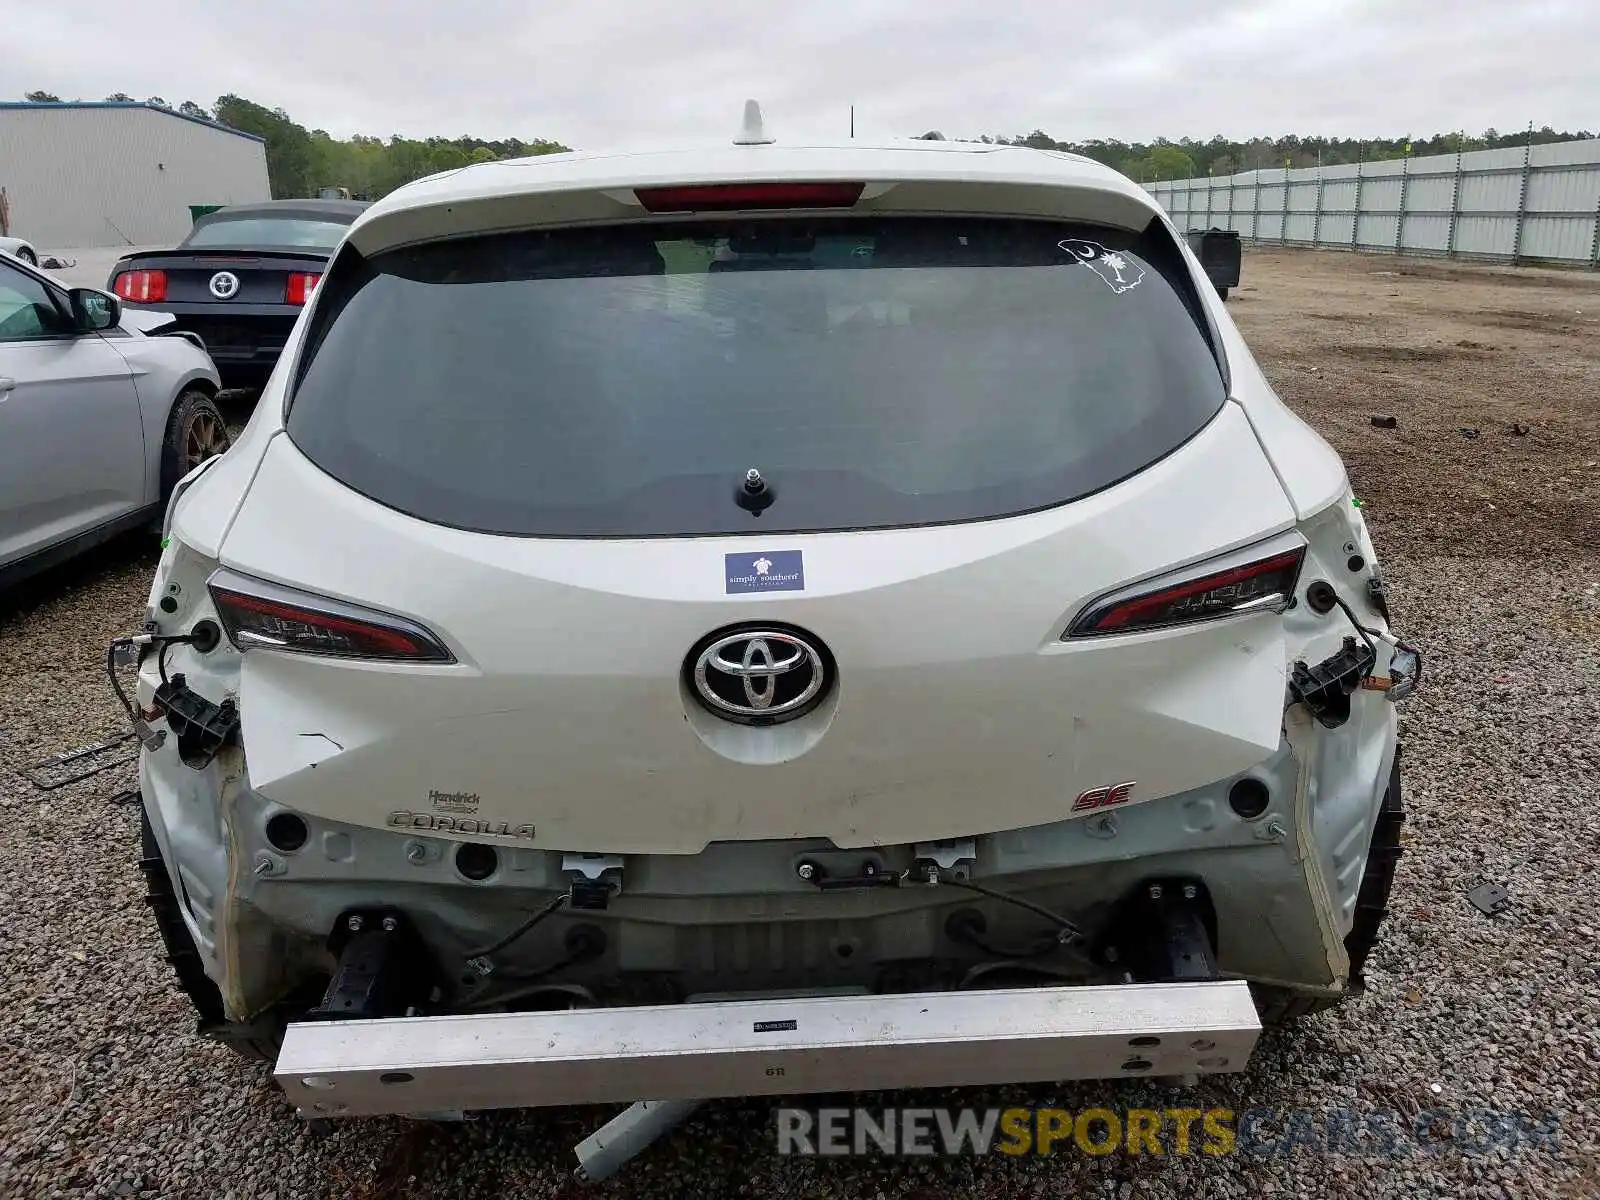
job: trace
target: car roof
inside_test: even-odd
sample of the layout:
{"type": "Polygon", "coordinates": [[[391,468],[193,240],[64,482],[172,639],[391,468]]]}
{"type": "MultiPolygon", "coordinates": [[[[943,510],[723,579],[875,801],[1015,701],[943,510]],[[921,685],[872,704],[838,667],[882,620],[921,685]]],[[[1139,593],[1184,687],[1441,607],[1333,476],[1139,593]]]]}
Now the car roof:
{"type": "Polygon", "coordinates": [[[354,222],[350,238],[364,254],[414,241],[537,224],[546,226],[638,218],[644,214],[633,194],[634,188],[692,184],[804,181],[859,181],[867,184],[861,211],[933,211],[938,203],[959,201],[964,210],[1044,217],[1077,217],[1138,230],[1163,212],[1148,191],[1105,165],[1078,155],[1019,146],[909,139],[884,141],[857,140],[737,143],[731,140],[678,146],[557,153],[469,166],[418,180],[377,201],[354,222]],[[895,202],[874,203],[875,197],[892,191],[895,202]]]}

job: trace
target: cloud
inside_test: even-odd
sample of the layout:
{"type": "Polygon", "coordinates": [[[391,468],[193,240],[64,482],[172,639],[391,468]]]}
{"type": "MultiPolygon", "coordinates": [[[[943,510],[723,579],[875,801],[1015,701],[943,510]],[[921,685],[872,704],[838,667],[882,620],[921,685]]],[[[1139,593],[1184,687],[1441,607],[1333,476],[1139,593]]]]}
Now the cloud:
{"type": "Polygon", "coordinates": [[[597,0],[556,6],[513,0],[460,2],[283,0],[271,6],[149,0],[139,6],[21,6],[6,17],[6,77],[17,95],[37,87],[71,98],[97,99],[114,91],[209,103],[229,92],[287,110],[298,122],[337,134],[552,137],[584,148],[634,140],[732,136],[745,97],[761,98],[779,137],[843,135],[853,102],[862,135],[919,133],[934,127],[954,136],[1045,130],[1062,139],[1244,136],[1293,132],[1356,136],[1497,128],[1594,126],[1592,51],[1600,42],[1600,5],[1584,0],[1279,0],[1128,0],[1072,5],[1036,0],[989,6],[968,0],[815,0],[809,5],[762,5],[720,0],[597,0]]]}

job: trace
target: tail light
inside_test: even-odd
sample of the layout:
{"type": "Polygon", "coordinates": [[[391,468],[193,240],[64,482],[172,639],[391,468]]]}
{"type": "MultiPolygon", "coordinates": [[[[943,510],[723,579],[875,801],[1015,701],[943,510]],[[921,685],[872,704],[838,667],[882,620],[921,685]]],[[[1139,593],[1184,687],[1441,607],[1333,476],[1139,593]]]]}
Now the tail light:
{"type": "Polygon", "coordinates": [[[1068,633],[1070,638],[1149,631],[1250,612],[1285,610],[1292,600],[1305,552],[1303,545],[1238,565],[1232,565],[1197,576],[1190,573],[1180,580],[1156,582],[1094,602],[1073,624],[1068,633]]]}
{"type": "Polygon", "coordinates": [[[309,302],[321,278],[321,274],[297,273],[288,274],[285,292],[285,302],[292,305],[302,306],[309,302]]]}
{"type": "Polygon", "coordinates": [[[810,182],[792,183],[691,185],[635,189],[635,196],[646,210],[653,213],[696,211],[743,211],[759,209],[849,208],[858,202],[865,188],[864,183],[810,182]]]}
{"type": "Polygon", "coordinates": [[[430,631],[407,619],[244,577],[224,569],[214,572],[207,585],[220,619],[234,646],[242,652],[256,648],[341,658],[447,664],[456,660],[430,631]]]}
{"type": "Polygon", "coordinates": [[[113,293],[123,300],[138,303],[150,303],[164,301],[167,293],[167,273],[161,270],[135,270],[118,273],[113,283],[113,293]]]}

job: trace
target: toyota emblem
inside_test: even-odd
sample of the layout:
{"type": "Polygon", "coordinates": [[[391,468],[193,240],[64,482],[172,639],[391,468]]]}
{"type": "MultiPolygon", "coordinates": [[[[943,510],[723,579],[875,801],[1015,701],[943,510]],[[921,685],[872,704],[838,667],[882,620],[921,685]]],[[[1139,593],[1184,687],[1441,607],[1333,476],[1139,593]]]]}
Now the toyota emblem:
{"type": "Polygon", "coordinates": [[[209,282],[209,290],[216,298],[226,300],[236,295],[240,288],[240,280],[234,273],[227,271],[219,271],[212,276],[209,282]]]}
{"type": "Polygon", "coordinates": [[[735,722],[766,725],[795,719],[812,710],[822,698],[829,680],[829,669],[822,650],[798,633],[768,628],[734,630],[711,638],[691,660],[689,673],[697,696],[711,712],[735,722]]]}

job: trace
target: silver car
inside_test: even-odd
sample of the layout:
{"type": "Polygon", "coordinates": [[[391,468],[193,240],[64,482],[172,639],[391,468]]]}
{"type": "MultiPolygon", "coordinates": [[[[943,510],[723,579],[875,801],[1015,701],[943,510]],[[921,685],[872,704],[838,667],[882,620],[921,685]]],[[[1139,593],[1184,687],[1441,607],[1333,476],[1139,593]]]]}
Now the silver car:
{"type": "Polygon", "coordinates": [[[202,343],[191,335],[161,336],[160,329],[171,322],[164,314],[124,312],[116,298],[92,289],[69,289],[13,257],[0,256],[0,587],[110,537],[157,518],[175,483],[198,465],[228,448],[227,428],[215,405],[219,376],[202,343]]]}
{"type": "Polygon", "coordinates": [[[15,237],[3,236],[0,240],[0,254],[8,254],[19,259],[28,265],[37,265],[39,261],[39,255],[35,247],[30,243],[23,239],[15,237]]]}

